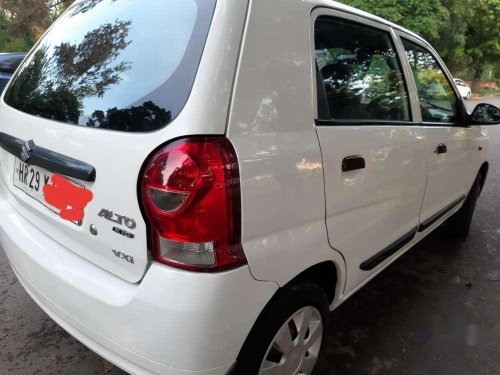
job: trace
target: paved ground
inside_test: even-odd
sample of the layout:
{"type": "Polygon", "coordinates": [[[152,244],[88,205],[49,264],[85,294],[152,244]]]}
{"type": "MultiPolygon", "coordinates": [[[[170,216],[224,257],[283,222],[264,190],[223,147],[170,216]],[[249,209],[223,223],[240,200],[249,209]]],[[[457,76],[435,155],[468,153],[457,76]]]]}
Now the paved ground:
{"type": "MultiPolygon", "coordinates": [[[[500,127],[491,129],[492,160],[488,183],[479,204],[470,239],[463,243],[448,239],[443,229],[432,235],[398,261],[332,314],[331,324],[327,328],[324,357],[317,370],[317,375],[347,374],[500,374],[500,200],[498,196],[500,183],[500,127]]],[[[70,374],[75,375],[102,374],[119,375],[124,373],[108,364],[71,337],[50,320],[26,294],[8,266],[4,253],[0,250],[0,374],[18,375],[37,374],[70,374]]],[[[500,99],[493,99],[492,102],[500,106],[500,99]]]]}

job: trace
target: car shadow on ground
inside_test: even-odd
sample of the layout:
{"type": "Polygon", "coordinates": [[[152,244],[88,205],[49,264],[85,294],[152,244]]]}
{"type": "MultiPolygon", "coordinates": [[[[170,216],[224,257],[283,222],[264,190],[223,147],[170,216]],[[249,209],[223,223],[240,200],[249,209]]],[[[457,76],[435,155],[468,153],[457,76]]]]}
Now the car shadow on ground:
{"type": "MultiPolygon", "coordinates": [[[[326,330],[323,355],[317,366],[315,375],[340,374],[386,374],[419,373],[418,360],[431,366],[432,360],[448,359],[473,353],[480,337],[487,329],[477,324],[474,316],[460,307],[467,303],[467,296],[474,286],[473,281],[475,277],[467,267],[467,253],[473,243],[460,241],[450,238],[445,228],[440,228],[403,256],[345,303],[331,314],[326,330]]],[[[443,373],[442,364],[439,372],[421,369],[422,373],[443,373]]]]}

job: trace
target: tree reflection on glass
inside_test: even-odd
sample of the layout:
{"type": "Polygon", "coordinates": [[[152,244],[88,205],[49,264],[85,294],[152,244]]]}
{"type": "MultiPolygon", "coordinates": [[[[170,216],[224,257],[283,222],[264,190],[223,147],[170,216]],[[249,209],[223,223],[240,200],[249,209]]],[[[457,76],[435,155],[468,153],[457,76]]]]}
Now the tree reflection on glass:
{"type": "Polygon", "coordinates": [[[35,115],[50,119],[78,125],[84,99],[95,96],[102,97],[108,88],[120,82],[122,73],[130,68],[130,64],[124,61],[115,63],[121,52],[131,43],[127,39],[131,21],[115,21],[101,26],[87,33],[79,44],[63,43],[54,47],[42,44],[23,68],[18,77],[7,93],[6,99],[9,104],[22,111],[35,115]]]}
{"type": "Polygon", "coordinates": [[[151,101],[146,101],[143,105],[120,110],[117,107],[107,110],[106,114],[102,111],[95,111],[87,122],[87,126],[92,127],[99,127],[114,130],[118,130],[132,132],[147,132],[157,129],[165,124],[168,124],[171,120],[171,112],[164,109],[156,105],[151,101]]]}
{"type": "Polygon", "coordinates": [[[77,124],[80,116],[81,102],[77,95],[64,85],[58,85],[51,80],[45,80],[44,72],[49,64],[46,52],[48,48],[40,48],[34,55],[30,63],[24,68],[22,73],[19,78],[9,90],[7,94],[9,97],[8,103],[22,111],[39,116],[68,123],[77,124]]]}
{"type": "Polygon", "coordinates": [[[126,40],[131,22],[117,21],[113,24],[106,24],[86,34],[82,42],[78,44],[63,43],[56,47],[49,69],[52,69],[52,76],[59,81],[58,85],[67,87],[71,90],[80,98],[91,96],[102,96],[109,86],[117,83],[121,80],[120,75],[131,67],[129,62],[122,62],[112,65],[112,64],[120,54],[131,42],[126,40]]]}
{"type": "Polygon", "coordinates": [[[428,52],[422,48],[409,42],[404,41],[406,52],[415,80],[420,100],[420,104],[422,116],[424,122],[437,122],[448,123],[456,121],[457,117],[457,105],[458,101],[451,84],[433,56],[428,52]]]}
{"type": "Polygon", "coordinates": [[[393,120],[408,120],[408,100],[404,88],[402,74],[399,70],[396,54],[391,47],[384,50],[365,48],[351,51],[331,48],[326,52],[332,55],[324,62],[325,66],[321,70],[329,103],[335,117],[339,119],[366,119],[393,120]]]}
{"type": "MultiPolygon", "coordinates": [[[[91,10],[97,5],[103,1],[104,0],[89,0],[76,5],[75,5],[71,12],[73,16],[78,14],[85,13],[91,10]]],[[[117,0],[112,0],[113,3],[117,0]]]]}
{"type": "Polygon", "coordinates": [[[157,130],[169,124],[182,111],[191,91],[198,68],[215,6],[215,0],[167,0],[146,2],[142,0],[83,0],[74,3],[53,25],[23,64],[9,86],[4,97],[6,104],[28,114],[74,125],[133,132],[157,130]]]}
{"type": "Polygon", "coordinates": [[[390,37],[387,33],[355,24],[348,21],[333,21],[325,18],[318,21],[316,25],[316,61],[321,74],[332,119],[339,120],[370,120],[393,121],[410,121],[409,102],[402,71],[397,55],[390,37]]]}

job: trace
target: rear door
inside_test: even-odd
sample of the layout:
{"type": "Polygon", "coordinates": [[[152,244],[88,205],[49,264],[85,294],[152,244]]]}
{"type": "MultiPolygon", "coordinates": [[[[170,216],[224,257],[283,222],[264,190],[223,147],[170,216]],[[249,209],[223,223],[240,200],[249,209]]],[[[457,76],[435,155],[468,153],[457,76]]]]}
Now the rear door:
{"type": "Polygon", "coordinates": [[[419,213],[424,195],[427,172],[424,137],[418,125],[412,122],[412,108],[395,40],[395,36],[390,27],[355,16],[331,10],[317,10],[314,15],[315,37],[315,54],[319,79],[317,132],[322,150],[325,176],[327,227],[331,246],[343,254],[350,270],[346,290],[347,294],[368,278],[415,237],[419,221],[419,213]]]}
{"type": "Polygon", "coordinates": [[[482,136],[479,128],[464,126],[464,108],[460,97],[452,82],[452,78],[436,54],[422,42],[408,35],[401,34],[403,44],[409,65],[419,97],[419,106],[422,123],[422,130],[425,135],[427,146],[426,154],[429,161],[429,168],[425,199],[422,207],[420,231],[425,231],[463,203],[479,169],[472,154],[474,138],[482,136]]]}
{"type": "Polygon", "coordinates": [[[160,144],[187,133],[189,129],[172,126],[184,107],[193,86],[215,7],[215,0],[168,0],[155,2],[103,0],[76,2],[56,23],[32,51],[14,77],[0,105],[0,185],[8,194],[10,202],[29,223],[79,255],[131,282],[141,280],[148,263],[147,228],[142,216],[137,189],[143,163],[160,144]]]}

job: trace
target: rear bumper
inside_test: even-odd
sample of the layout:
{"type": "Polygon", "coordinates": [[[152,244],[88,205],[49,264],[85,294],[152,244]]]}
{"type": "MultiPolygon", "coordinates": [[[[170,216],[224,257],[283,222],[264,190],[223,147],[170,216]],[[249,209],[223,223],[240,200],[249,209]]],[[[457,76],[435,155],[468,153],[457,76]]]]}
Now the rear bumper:
{"type": "Polygon", "coordinates": [[[140,284],[128,283],[80,257],[54,241],[21,216],[11,205],[0,183],[0,243],[22,285],[45,312],[63,328],[89,348],[116,365],[133,374],[225,374],[235,361],[240,349],[259,314],[277,289],[277,284],[257,281],[251,277],[248,267],[218,274],[199,274],[182,271],[153,263],[140,284]]]}

